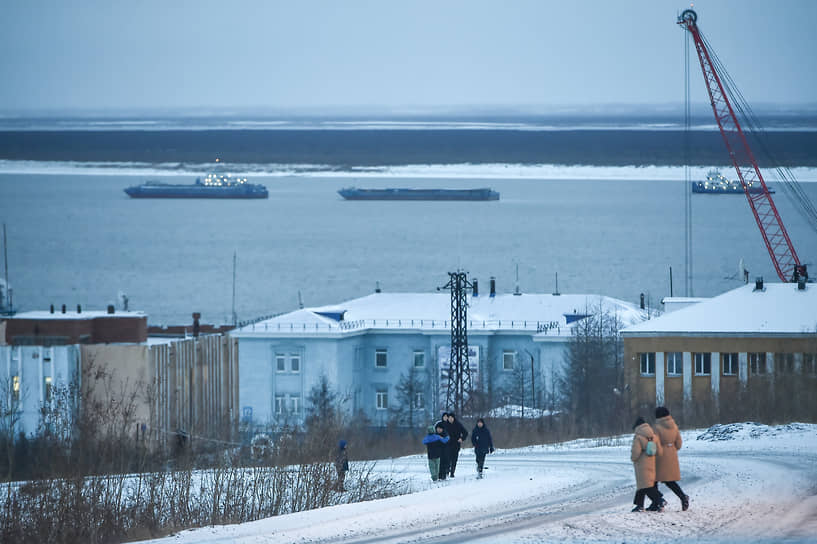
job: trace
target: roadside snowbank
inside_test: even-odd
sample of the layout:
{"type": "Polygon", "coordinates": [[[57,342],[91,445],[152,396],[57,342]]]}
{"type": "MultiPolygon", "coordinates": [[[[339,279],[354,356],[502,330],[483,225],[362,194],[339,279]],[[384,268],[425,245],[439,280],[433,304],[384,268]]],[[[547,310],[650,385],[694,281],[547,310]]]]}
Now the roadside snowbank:
{"type": "Polygon", "coordinates": [[[195,544],[209,542],[382,542],[481,542],[601,541],[666,542],[684,538],[699,541],[776,540],[809,541],[817,531],[817,425],[793,424],[772,427],[749,422],[683,432],[684,446],[680,453],[684,491],[692,497],[690,510],[682,513],[678,499],[662,486],[669,504],[664,513],[630,513],[634,481],[629,455],[629,436],[600,440],[578,440],[562,444],[502,450],[488,457],[486,479],[475,480],[473,450],[462,450],[456,479],[434,484],[429,480],[425,456],[412,456],[378,463],[378,470],[403,478],[414,492],[407,495],[363,503],[349,504],[266,519],[244,524],[191,530],[155,542],[195,544]]]}

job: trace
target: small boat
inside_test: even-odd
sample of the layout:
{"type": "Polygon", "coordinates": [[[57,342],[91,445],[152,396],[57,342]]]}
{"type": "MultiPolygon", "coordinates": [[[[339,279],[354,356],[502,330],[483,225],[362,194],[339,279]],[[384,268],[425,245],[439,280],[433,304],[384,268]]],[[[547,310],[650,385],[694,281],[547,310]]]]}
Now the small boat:
{"type": "Polygon", "coordinates": [[[486,201],[499,200],[499,193],[488,188],[468,189],[418,189],[398,188],[376,189],[362,189],[352,187],[339,190],[338,192],[345,200],[414,200],[433,201],[437,200],[450,201],[486,201]]]}
{"type": "Polygon", "coordinates": [[[168,184],[155,181],[148,181],[141,185],[129,187],[124,190],[131,198],[201,198],[224,199],[263,199],[268,198],[268,191],[264,185],[247,183],[247,178],[232,177],[230,174],[209,173],[204,179],[196,178],[195,184],[168,184]]]}
{"type": "MultiPolygon", "coordinates": [[[[731,181],[724,176],[717,170],[709,170],[705,181],[698,181],[692,182],[692,193],[719,194],[746,194],[742,185],[739,181],[731,181]]],[[[759,194],[764,191],[760,183],[749,182],[748,191],[751,194],[759,194]]],[[[767,186],[769,194],[776,192],[767,186]]]]}

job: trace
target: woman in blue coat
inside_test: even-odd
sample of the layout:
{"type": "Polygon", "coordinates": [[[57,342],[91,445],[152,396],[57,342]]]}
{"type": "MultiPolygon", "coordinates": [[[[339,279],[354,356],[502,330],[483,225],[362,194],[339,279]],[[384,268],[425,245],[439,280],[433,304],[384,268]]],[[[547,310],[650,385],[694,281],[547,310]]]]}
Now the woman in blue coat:
{"type": "Polygon", "coordinates": [[[471,441],[474,446],[477,466],[477,479],[482,478],[482,475],[486,454],[494,452],[491,434],[486,425],[483,418],[479,418],[471,434],[471,441]]]}

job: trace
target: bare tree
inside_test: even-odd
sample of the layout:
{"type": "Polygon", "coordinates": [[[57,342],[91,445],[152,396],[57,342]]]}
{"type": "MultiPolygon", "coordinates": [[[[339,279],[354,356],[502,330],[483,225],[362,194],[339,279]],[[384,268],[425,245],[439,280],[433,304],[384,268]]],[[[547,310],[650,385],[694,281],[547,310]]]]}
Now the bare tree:
{"type": "Polygon", "coordinates": [[[19,426],[22,416],[22,405],[27,392],[20,390],[19,383],[15,383],[13,379],[9,377],[0,380],[0,426],[0,436],[6,455],[6,465],[7,479],[12,480],[15,475],[15,444],[18,438],[19,426]]]}
{"type": "Polygon", "coordinates": [[[397,405],[393,410],[399,422],[406,424],[411,429],[415,429],[415,415],[425,409],[426,401],[425,403],[426,384],[422,374],[412,363],[406,372],[402,373],[395,388],[397,393],[397,405]]]}

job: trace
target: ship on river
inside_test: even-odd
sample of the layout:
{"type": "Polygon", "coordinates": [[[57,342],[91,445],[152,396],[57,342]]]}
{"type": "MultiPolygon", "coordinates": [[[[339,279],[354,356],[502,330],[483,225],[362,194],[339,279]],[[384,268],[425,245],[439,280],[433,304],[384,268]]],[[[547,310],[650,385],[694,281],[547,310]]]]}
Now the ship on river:
{"type": "Polygon", "coordinates": [[[339,190],[338,192],[345,200],[403,200],[446,201],[486,201],[499,200],[499,193],[489,188],[467,189],[421,189],[399,188],[373,189],[363,189],[352,187],[339,190]]]}
{"type": "Polygon", "coordinates": [[[268,199],[268,191],[264,185],[248,183],[246,178],[234,177],[228,174],[210,173],[203,178],[197,178],[193,184],[169,184],[156,181],[148,181],[141,185],[129,187],[124,190],[131,198],[199,198],[222,199],[268,199]]]}
{"type": "MultiPolygon", "coordinates": [[[[706,180],[692,182],[692,193],[719,194],[746,194],[740,181],[730,180],[716,170],[710,170],[707,175],[706,180]]],[[[751,194],[759,194],[764,192],[759,181],[756,183],[752,182],[748,182],[748,192],[751,194]]],[[[774,193],[774,189],[768,188],[769,193],[774,193]]]]}

